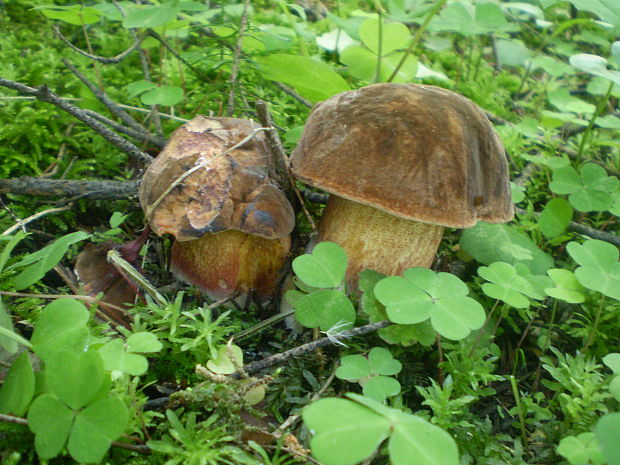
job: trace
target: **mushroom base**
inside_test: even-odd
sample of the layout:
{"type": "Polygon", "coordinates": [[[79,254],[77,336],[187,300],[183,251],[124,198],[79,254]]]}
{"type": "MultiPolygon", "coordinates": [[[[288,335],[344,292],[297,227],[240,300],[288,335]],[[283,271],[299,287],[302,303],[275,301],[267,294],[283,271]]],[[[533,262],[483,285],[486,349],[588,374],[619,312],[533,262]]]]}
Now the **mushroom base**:
{"type": "Polygon", "coordinates": [[[404,219],[385,213],[380,210],[331,195],[329,199],[319,227],[318,241],[329,241],[336,242],[344,248],[348,256],[347,283],[351,289],[357,289],[358,274],[365,269],[371,269],[387,275],[399,275],[406,269],[412,267],[431,267],[443,235],[443,227],[404,219]]]}
{"type": "Polygon", "coordinates": [[[171,270],[175,276],[186,282],[197,286],[211,298],[217,300],[229,297],[248,295],[251,291],[260,300],[267,300],[273,292],[280,272],[290,248],[290,238],[268,239],[234,230],[229,230],[220,233],[206,234],[200,238],[192,241],[174,242],[171,255],[171,270]]]}

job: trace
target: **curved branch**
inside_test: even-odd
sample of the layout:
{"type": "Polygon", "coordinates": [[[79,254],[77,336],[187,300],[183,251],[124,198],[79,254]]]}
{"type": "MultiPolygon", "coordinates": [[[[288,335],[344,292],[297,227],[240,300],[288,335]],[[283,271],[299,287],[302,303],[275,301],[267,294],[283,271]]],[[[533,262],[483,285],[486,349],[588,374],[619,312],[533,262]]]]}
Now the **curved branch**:
{"type": "Polygon", "coordinates": [[[141,150],[132,143],[112,131],[95,119],[85,113],[80,109],[64,100],[52,92],[47,85],[43,85],[36,88],[30,87],[20,83],[2,78],[0,78],[0,86],[7,87],[22,93],[34,96],[40,101],[53,104],[86,124],[92,129],[129,156],[145,164],[149,164],[153,159],[151,156],[141,150]]]}
{"type": "Polygon", "coordinates": [[[121,61],[140,45],[144,38],[145,37],[138,38],[136,37],[134,42],[128,49],[114,57],[105,57],[94,55],[82,50],[75,46],[67,39],[63,35],[60,31],[58,25],[53,25],[53,29],[56,34],[60,40],[72,49],[78,53],[88,58],[101,63],[106,64],[111,64],[118,63],[121,61]]]}

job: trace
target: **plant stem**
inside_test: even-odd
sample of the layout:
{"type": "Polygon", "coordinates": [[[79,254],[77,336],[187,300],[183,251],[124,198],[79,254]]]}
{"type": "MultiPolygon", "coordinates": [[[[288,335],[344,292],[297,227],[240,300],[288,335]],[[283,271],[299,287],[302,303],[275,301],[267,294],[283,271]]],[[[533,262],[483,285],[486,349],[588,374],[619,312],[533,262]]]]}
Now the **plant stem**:
{"type": "Polygon", "coordinates": [[[467,357],[471,358],[481,338],[487,327],[490,320],[494,313],[497,308],[500,301],[497,298],[482,327],[479,331],[475,341],[467,357]]]}
{"type": "Polygon", "coordinates": [[[383,10],[379,2],[375,1],[376,6],[378,13],[378,31],[377,54],[377,61],[373,83],[374,81],[376,83],[381,81],[381,72],[382,56],[383,34],[383,10]]]}
{"type": "Polygon", "coordinates": [[[607,104],[608,101],[614,86],[614,82],[610,82],[608,89],[602,100],[600,101],[593,114],[586,129],[583,134],[580,143],[577,154],[578,158],[582,156],[586,143],[590,136],[594,125],[596,120],[602,112],[607,104]]]}
{"type": "Polygon", "coordinates": [[[583,351],[587,350],[593,341],[597,331],[599,325],[602,312],[605,300],[604,294],[601,298],[600,302],[595,318],[594,325],[586,343],[584,346],[583,351]]]}
{"type": "Polygon", "coordinates": [[[527,434],[525,426],[525,421],[522,408],[522,405],[520,401],[520,397],[515,377],[511,374],[509,378],[512,387],[513,395],[514,396],[520,425],[521,435],[523,446],[525,449],[527,441],[527,434]]]}
{"type": "Polygon", "coordinates": [[[428,25],[432,19],[440,10],[446,2],[448,0],[439,0],[426,17],[424,21],[416,31],[412,40],[412,41],[398,64],[386,82],[392,82],[404,64],[407,58],[417,46],[421,39],[422,34],[426,29],[428,25]]]}

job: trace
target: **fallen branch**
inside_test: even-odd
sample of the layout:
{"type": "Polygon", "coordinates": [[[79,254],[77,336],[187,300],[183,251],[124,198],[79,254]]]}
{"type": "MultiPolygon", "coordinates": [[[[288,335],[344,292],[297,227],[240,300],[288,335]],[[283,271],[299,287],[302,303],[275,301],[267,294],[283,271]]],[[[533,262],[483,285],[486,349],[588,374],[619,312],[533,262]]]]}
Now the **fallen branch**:
{"type": "Polygon", "coordinates": [[[144,37],[140,38],[135,38],[134,43],[126,50],[122,52],[114,57],[106,57],[94,55],[82,50],[75,46],[67,39],[63,35],[60,31],[58,25],[52,25],[53,29],[59,39],[72,49],[78,53],[88,58],[101,63],[106,64],[111,64],[118,63],[121,61],[140,45],[144,37]]]}
{"type": "Polygon", "coordinates": [[[0,86],[6,87],[15,90],[24,94],[32,95],[42,102],[50,103],[65,111],[86,124],[92,129],[129,156],[145,164],[149,164],[153,159],[152,157],[127,140],[118,135],[77,107],[64,100],[52,92],[47,85],[43,85],[36,88],[30,87],[20,83],[2,78],[0,78],[0,86]]]}
{"type": "MultiPolygon", "coordinates": [[[[271,367],[282,364],[291,359],[319,349],[326,346],[338,343],[339,341],[348,339],[370,333],[393,324],[389,320],[384,320],[379,322],[369,324],[322,338],[313,342],[307,343],[279,354],[276,354],[261,360],[247,364],[243,367],[242,372],[251,375],[271,367]]],[[[240,377],[240,373],[236,373],[229,376],[236,378],[240,377]]]]}
{"type": "Polygon", "coordinates": [[[124,199],[128,199],[137,196],[138,184],[136,181],[110,181],[76,180],[62,180],[48,179],[33,177],[20,177],[22,178],[4,179],[0,179],[0,194],[9,193],[22,195],[41,196],[77,197],[82,198],[105,200],[124,199]]]}

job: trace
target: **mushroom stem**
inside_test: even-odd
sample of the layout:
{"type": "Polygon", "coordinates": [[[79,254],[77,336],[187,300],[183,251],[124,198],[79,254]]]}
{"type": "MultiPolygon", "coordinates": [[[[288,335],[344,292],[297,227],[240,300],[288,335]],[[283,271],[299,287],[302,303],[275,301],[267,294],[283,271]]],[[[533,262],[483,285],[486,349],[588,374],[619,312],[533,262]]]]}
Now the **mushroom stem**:
{"type": "Polygon", "coordinates": [[[258,299],[263,301],[270,297],[274,289],[279,272],[284,263],[290,248],[290,236],[277,239],[268,239],[234,230],[228,230],[220,233],[208,233],[193,241],[175,241],[172,247],[171,260],[171,271],[179,278],[200,288],[211,298],[217,300],[237,295],[246,295],[253,291],[258,299]]]}
{"type": "Polygon", "coordinates": [[[347,284],[352,289],[357,289],[358,273],[365,269],[372,269],[389,276],[401,274],[405,269],[412,267],[431,267],[443,235],[443,226],[423,223],[394,216],[377,209],[336,196],[331,194],[326,207],[319,228],[318,240],[336,242],[344,248],[348,255],[349,263],[347,270],[347,284]]]}

